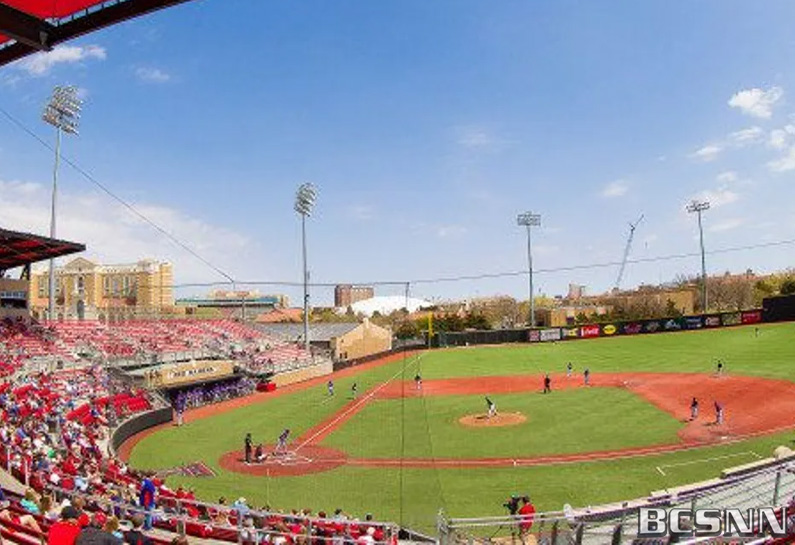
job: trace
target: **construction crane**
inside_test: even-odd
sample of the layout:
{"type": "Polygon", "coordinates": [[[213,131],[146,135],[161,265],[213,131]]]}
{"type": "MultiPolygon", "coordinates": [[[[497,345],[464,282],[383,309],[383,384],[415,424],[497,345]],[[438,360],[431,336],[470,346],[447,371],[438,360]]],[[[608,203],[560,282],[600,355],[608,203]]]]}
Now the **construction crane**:
{"type": "Polygon", "coordinates": [[[618,291],[624,274],[634,236],[636,229],[644,217],[643,213],[634,223],[630,222],[629,224],[630,228],[629,234],[624,251],[619,273],[615,284],[614,291],[618,291]]]}

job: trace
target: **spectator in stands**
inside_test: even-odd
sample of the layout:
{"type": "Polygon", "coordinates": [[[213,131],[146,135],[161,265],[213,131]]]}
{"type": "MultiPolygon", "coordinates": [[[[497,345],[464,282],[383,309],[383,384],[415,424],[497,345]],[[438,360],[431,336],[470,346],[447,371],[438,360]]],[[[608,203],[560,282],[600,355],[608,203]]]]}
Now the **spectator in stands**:
{"type": "Polygon", "coordinates": [[[82,529],[75,542],[75,545],[121,545],[122,541],[103,529],[108,518],[101,512],[97,512],[93,516],[89,525],[82,529]]]}
{"type": "Polygon", "coordinates": [[[61,518],[50,527],[47,539],[47,545],[75,545],[76,540],[81,530],[78,521],[80,513],[75,507],[67,505],[61,510],[61,518]]]}
{"type": "Polygon", "coordinates": [[[124,542],[130,545],[152,545],[152,540],[142,532],[142,528],[145,522],[145,517],[140,514],[135,514],[131,520],[132,526],[133,528],[124,535],[124,542]]]}
{"type": "Polygon", "coordinates": [[[147,512],[144,527],[145,530],[151,530],[153,523],[152,511],[154,510],[156,503],[156,499],[157,489],[154,484],[151,474],[146,474],[142,482],[139,497],[139,505],[147,512]]]}
{"type": "Polygon", "coordinates": [[[0,521],[10,522],[15,525],[27,528],[37,533],[42,533],[41,528],[35,518],[32,514],[19,514],[9,509],[10,503],[6,502],[7,505],[0,512],[0,521]]]}
{"type": "Polygon", "coordinates": [[[105,531],[111,534],[119,540],[123,542],[124,536],[120,529],[120,524],[119,519],[113,516],[107,518],[103,528],[105,531]]]}

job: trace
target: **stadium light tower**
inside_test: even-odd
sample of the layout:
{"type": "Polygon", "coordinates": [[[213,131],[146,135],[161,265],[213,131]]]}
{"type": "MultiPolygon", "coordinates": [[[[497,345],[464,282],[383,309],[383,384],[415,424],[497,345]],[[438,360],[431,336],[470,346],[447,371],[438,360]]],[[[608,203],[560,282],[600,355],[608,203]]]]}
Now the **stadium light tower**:
{"type": "Polygon", "coordinates": [[[533,278],[532,252],[531,247],[531,227],[536,227],[541,225],[541,216],[530,212],[526,212],[518,215],[517,220],[518,226],[525,226],[527,231],[527,252],[529,279],[530,309],[530,328],[535,327],[534,301],[533,278]]]}
{"type": "MultiPolygon", "coordinates": [[[[41,118],[56,129],[55,160],[54,164],[51,203],[50,238],[56,238],[56,214],[57,182],[60,157],[61,136],[62,132],[77,135],[82,102],[78,95],[78,89],[74,86],[56,86],[49,101],[45,107],[41,118]]],[[[53,321],[55,314],[55,292],[54,259],[49,259],[49,274],[48,285],[49,289],[48,312],[49,321],[53,321]]]]}
{"type": "Polygon", "coordinates": [[[707,210],[710,208],[710,204],[707,200],[703,201],[693,200],[686,208],[689,213],[697,213],[700,242],[701,261],[702,271],[702,299],[703,305],[702,312],[706,313],[708,310],[707,285],[707,278],[705,260],[705,253],[703,232],[702,219],[702,212],[707,210]]]}
{"type": "Polygon", "coordinates": [[[307,266],[306,225],[306,218],[310,216],[316,200],[317,193],[315,188],[312,184],[307,182],[301,185],[297,191],[294,209],[301,217],[302,248],[303,264],[303,307],[304,311],[303,322],[304,343],[307,351],[310,351],[309,326],[309,300],[308,283],[309,275],[307,266]]]}

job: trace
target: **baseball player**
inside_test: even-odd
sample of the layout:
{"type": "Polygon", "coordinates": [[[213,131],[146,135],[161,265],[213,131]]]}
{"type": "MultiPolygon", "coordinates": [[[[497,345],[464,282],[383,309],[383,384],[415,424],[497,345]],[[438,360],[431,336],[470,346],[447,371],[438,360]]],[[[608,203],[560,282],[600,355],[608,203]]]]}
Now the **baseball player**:
{"type": "Polygon", "coordinates": [[[414,378],[416,390],[421,390],[422,386],[422,379],[420,373],[418,372],[415,376],[414,378]]]}
{"type": "Polygon", "coordinates": [[[334,384],[333,380],[329,380],[327,384],[328,394],[329,396],[333,396],[334,394],[334,384]]]}
{"type": "Polygon", "coordinates": [[[691,416],[690,421],[697,419],[698,415],[699,408],[699,404],[697,398],[695,397],[694,396],[690,405],[691,416]]]}
{"type": "Polygon", "coordinates": [[[287,443],[288,438],[290,434],[290,428],[285,428],[278,438],[277,446],[274,450],[274,454],[282,454],[286,451],[287,443]]]}
{"type": "Polygon", "coordinates": [[[355,381],[352,385],[351,389],[352,395],[352,396],[355,400],[357,396],[357,391],[358,387],[356,382],[355,381]]]}
{"type": "Polygon", "coordinates": [[[724,418],[724,410],[722,404],[717,401],[716,400],[714,404],[715,408],[716,420],[716,424],[719,425],[723,424],[724,418]]]}
{"type": "Polygon", "coordinates": [[[487,408],[487,418],[491,418],[497,414],[496,405],[488,396],[484,399],[486,400],[487,408]]]}
{"type": "Polygon", "coordinates": [[[717,367],[716,372],[717,376],[722,376],[722,375],[724,371],[724,366],[723,361],[719,359],[717,362],[717,367]]]}
{"type": "Polygon", "coordinates": [[[549,393],[551,393],[551,379],[548,372],[545,374],[544,383],[544,387],[543,392],[544,394],[549,393]]]}
{"type": "Polygon", "coordinates": [[[253,445],[253,441],[251,433],[247,433],[244,440],[244,455],[245,463],[250,465],[253,445]]]}
{"type": "Polygon", "coordinates": [[[590,371],[587,367],[583,372],[584,383],[585,387],[590,385],[590,371]]]}
{"type": "Polygon", "coordinates": [[[570,378],[572,375],[573,369],[573,365],[570,361],[567,365],[566,372],[568,378],[570,378]]]}

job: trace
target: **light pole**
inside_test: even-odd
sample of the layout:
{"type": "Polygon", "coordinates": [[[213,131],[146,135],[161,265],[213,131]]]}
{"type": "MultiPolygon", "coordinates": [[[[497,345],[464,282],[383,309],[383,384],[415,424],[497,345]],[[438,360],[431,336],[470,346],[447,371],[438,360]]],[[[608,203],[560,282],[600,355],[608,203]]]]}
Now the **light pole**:
{"type": "Polygon", "coordinates": [[[535,327],[534,301],[533,278],[532,252],[531,247],[531,227],[537,226],[541,226],[541,216],[530,212],[526,212],[518,215],[517,220],[518,226],[525,226],[527,231],[527,251],[529,282],[530,306],[530,328],[535,327]]]}
{"type": "Polygon", "coordinates": [[[306,225],[306,218],[311,215],[312,210],[315,203],[317,194],[314,186],[310,183],[304,183],[299,188],[296,194],[294,209],[301,217],[302,250],[303,262],[303,292],[304,296],[303,309],[303,324],[304,342],[306,350],[310,352],[309,325],[309,300],[308,283],[309,275],[307,266],[306,225]]]}
{"type": "MultiPolygon", "coordinates": [[[[55,127],[56,131],[55,159],[53,171],[53,176],[51,204],[50,238],[56,238],[56,214],[57,182],[60,157],[61,132],[77,135],[82,101],[78,96],[78,89],[74,86],[56,86],[53,91],[52,95],[43,112],[42,119],[47,123],[55,127]]],[[[55,288],[54,259],[49,259],[49,273],[48,286],[49,290],[48,311],[48,319],[53,322],[55,314],[55,288]]]]}
{"type": "Polygon", "coordinates": [[[708,210],[711,204],[707,201],[703,201],[693,200],[686,208],[689,213],[697,213],[700,243],[702,274],[702,303],[703,305],[702,312],[706,313],[708,310],[707,279],[705,260],[705,253],[703,232],[702,219],[702,212],[708,210]]]}

